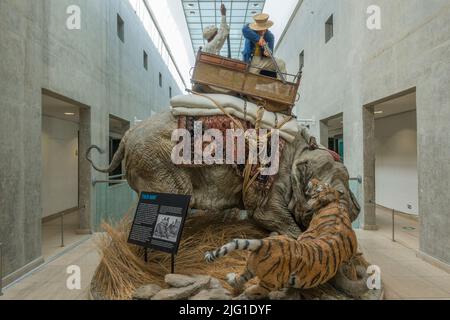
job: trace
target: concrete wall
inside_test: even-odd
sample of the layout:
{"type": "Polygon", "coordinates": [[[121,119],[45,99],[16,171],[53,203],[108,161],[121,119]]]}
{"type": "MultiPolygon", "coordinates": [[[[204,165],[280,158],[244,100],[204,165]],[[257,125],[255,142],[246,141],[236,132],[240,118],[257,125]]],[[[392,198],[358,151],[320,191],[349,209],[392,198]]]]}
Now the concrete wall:
{"type": "MultiPolygon", "coordinates": [[[[370,136],[372,111],[362,107],[412,88],[417,90],[418,169],[419,179],[419,210],[421,217],[421,228],[420,251],[450,264],[450,198],[445,193],[450,184],[450,142],[448,128],[450,113],[450,2],[446,0],[374,0],[304,0],[289,27],[276,52],[279,57],[286,60],[290,72],[298,70],[298,55],[305,49],[305,66],[300,101],[297,107],[297,114],[302,118],[316,117],[317,121],[344,112],[345,161],[352,176],[363,175],[372,165],[369,158],[370,146],[364,146],[364,141],[374,141],[370,136]],[[371,5],[378,5],[381,9],[382,30],[370,30],[366,27],[367,9],[371,5]],[[325,45],[325,21],[334,13],[334,37],[325,45]]],[[[371,197],[373,184],[366,179],[363,186],[362,201],[363,206],[362,225],[372,227],[376,219],[368,212],[374,212],[371,197]]],[[[320,137],[320,126],[318,121],[312,128],[314,134],[320,137]]]]}
{"type": "Polygon", "coordinates": [[[42,131],[42,218],[47,217],[66,210],[78,207],[78,133],[79,127],[77,123],[72,122],[45,116],[43,116],[42,131]]]}
{"type": "MultiPolygon", "coordinates": [[[[0,156],[3,160],[0,164],[0,241],[5,244],[4,271],[9,281],[41,262],[42,173],[41,152],[41,100],[42,88],[56,93],[88,107],[88,112],[81,114],[89,125],[81,127],[82,134],[91,140],[85,143],[97,144],[107,150],[109,130],[109,114],[134,122],[135,117],[143,119],[150,115],[151,111],[160,112],[169,106],[169,84],[173,89],[174,96],[181,92],[129,3],[125,0],[105,0],[101,1],[81,0],[1,0],[0,5],[0,125],[1,146],[0,156]],[[71,5],[78,5],[81,9],[81,30],[70,30],[66,29],[67,9],[71,5]],[[116,33],[117,12],[125,22],[125,43],[121,42],[116,33]],[[149,54],[149,71],[143,68],[143,49],[149,54]],[[162,89],[158,84],[159,71],[163,74],[164,84],[162,89]]],[[[83,191],[91,198],[87,203],[88,216],[83,223],[87,226],[92,225],[95,217],[95,193],[93,189],[83,191]]],[[[93,177],[105,179],[105,175],[83,170],[85,174],[84,180],[88,185],[93,177]]],[[[96,163],[107,164],[108,154],[93,156],[96,163]]]]}
{"type": "Polygon", "coordinates": [[[417,140],[416,113],[413,111],[375,120],[376,158],[375,164],[376,178],[376,203],[385,207],[409,214],[418,215],[418,185],[417,162],[417,140]]]}

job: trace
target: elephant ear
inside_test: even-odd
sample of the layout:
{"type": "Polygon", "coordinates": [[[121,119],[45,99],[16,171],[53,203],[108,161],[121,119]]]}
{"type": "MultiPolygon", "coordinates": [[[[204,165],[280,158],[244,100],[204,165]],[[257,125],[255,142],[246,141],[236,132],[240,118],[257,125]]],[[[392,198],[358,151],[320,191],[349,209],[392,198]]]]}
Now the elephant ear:
{"type": "Polygon", "coordinates": [[[295,218],[299,224],[304,222],[303,216],[306,214],[306,211],[309,211],[306,204],[308,199],[305,194],[305,189],[309,182],[313,177],[313,173],[309,161],[297,161],[299,162],[294,162],[291,175],[292,194],[292,198],[289,207],[290,210],[294,212],[295,218]]]}

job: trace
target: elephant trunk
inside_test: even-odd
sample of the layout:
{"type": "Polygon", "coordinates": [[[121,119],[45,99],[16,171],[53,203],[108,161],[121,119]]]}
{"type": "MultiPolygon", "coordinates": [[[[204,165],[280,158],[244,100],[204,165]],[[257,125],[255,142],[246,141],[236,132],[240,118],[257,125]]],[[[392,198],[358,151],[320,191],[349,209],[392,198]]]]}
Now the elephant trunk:
{"type": "Polygon", "coordinates": [[[116,152],[111,163],[109,167],[104,169],[100,168],[95,165],[90,157],[90,153],[93,149],[98,150],[101,154],[105,152],[99,147],[95,145],[93,145],[87,150],[86,154],[86,158],[88,162],[89,162],[96,171],[104,173],[112,173],[121,163],[125,156],[125,146],[123,142],[123,140],[120,144],[118,151],[116,152]]]}

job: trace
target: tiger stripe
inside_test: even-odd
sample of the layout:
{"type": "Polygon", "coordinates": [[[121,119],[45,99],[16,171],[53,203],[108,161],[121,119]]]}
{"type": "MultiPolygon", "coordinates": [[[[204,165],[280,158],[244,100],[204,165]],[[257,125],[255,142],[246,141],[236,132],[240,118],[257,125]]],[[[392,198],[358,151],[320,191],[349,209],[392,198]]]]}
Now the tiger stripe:
{"type": "Polygon", "coordinates": [[[244,274],[234,280],[236,286],[240,286],[255,277],[259,278],[259,284],[246,290],[246,294],[259,297],[272,291],[281,289],[285,287],[293,287],[301,289],[310,289],[327,282],[335,276],[340,266],[354,257],[357,249],[357,242],[347,210],[339,202],[339,193],[326,184],[322,184],[316,180],[312,180],[307,190],[312,194],[307,204],[309,210],[316,212],[313,216],[308,230],[297,239],[292,239],[286,236],[275,236],[260,240],[235,240],[214,251],[206,253],[205,258],[209,263],[236,250],[246,250],[251,251],[244,274]]]}

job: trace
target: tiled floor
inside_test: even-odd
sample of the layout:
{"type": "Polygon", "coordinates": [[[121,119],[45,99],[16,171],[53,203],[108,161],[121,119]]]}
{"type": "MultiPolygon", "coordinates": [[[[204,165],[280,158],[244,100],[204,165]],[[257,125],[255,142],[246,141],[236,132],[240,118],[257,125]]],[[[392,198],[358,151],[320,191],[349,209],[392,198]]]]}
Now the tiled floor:
{"type": "Polygon", "coordinates": [[[45,260],[62,252],[66,249],[64,248],[81,240],[87,236],[83,235],[80,235],[75,232],[79,228],[78,221],[79,221],[78,214],[78,210],[64,216],[64,241],[65,247],[61,247],[61,219],[59,218],[42,224],[42,254],[45,260]]]}
{"type": "MultiPolygon", "coordinates": [[[[394,237],[397,242],[411,249],[415,250],[419,250],[419,226],[418,217],[404,215],[396,213],[394,217],[395,227],[394,237]]],[[[378,207],[376,212],[377,216],[377,224],[379,228],[378,232],[388,239],[392,239],[392,211],[381,207],[378,207]]]]}
{"type": "Polygon", "coordinates": [[[25,278],[9,287],[4,290],[4,296],[0,297],[0,300],[82,300],[87,299],[88,295],[87,291],[91,279],[100,260],[100,256],[96,249],[95,244],[91,236],[84,239],[74,248],[66,247],[67,253],[60,253],[59,257],[50,261],[30,274],[25,278]],[[68,290],[66,283],[69,276],[67,272],[67,268],[74,265],[79,266],[81,271],[81,290],[68,290]]]}
{"type": "MultiPolygon", "coordinates": [[[[360,247],[369,261],[381,268],[383,282],[385,286],[385,299],[450,299],[450,274],[416,257],[416,251],[398,242],[392,242],[390,238],[390,229],[389,218],[379,213],[380,231],[369,231],[357,230],[360,247]]],[[[56,259],[45,265],[20,281],[4,290],[5,295],[1,299],[23,299],[56,300],[86,299],[90,280],[100,259],[99,254],[96,249],[94,240],[90,237],[73,249],[67,248],[68,252],[62,254],[56,259]],[[81,268],[81,278],[82,290],[71,291],[67,289],[66,282],[68,277],[67,266],[76,265],[81,268]]],[[[404,237],[410,239],[409,246],[412,248],[414,236],[404,237]]],[[[400,227],[404,222],[409,226],[411,222],[398,220],[400,227]]],[[[402,237],[400,231],[398,237],[402,237]]]]}
{"type": "Polygon", "coordinates": [[[416,251],[408,248],[398,243],[393,242],[378,231],[368,231],[358,230],[357,233],[360,246],[367,260],[371,263],[380,267],[381,271],[382,280],[385,287],[385,299],[450,299],[450,274],[422,260],[416,256],[416,251]]]}

